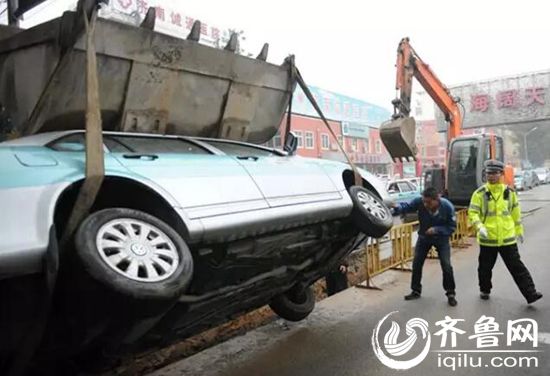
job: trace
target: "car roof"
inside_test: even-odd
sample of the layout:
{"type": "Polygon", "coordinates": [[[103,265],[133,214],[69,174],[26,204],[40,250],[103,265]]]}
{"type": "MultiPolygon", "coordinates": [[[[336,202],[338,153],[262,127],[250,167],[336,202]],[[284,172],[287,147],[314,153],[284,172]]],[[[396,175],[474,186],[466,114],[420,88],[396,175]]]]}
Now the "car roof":
{"type": "MultiPolygon", "coordinates": [[[[284,151],[260,145],[239,141],[223,139],[202,137],[194,137],[174,135],[168,135],[144,133],[125,132],[103,131],[103,135],[116,136],[127,136],[153,138],[176,139],[190,140],[196,142],[203,147],[210,149],[214,148],[220,150],[214,145],[208,144],[208,142],[220,142],[244,145],[248,145],[269,151],[281,156],[287,155],[288,154],[284,151]]],[[[74,134],[81,134],[85,132],[84,130],[68,130],[66,131],[58,131],[46,132],[23,137],[8,141],[0,142],[0,146],[44,146],[60,138],[74,134]]]]}

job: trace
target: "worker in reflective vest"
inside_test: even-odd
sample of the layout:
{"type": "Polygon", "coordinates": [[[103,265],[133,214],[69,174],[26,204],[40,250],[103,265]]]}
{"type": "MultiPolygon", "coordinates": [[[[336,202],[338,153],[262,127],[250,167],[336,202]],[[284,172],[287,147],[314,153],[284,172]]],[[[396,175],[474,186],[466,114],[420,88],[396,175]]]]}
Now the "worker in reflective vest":
{"type": "Polygon", "coordinates": [[[529,304],[542,298],[542,294],[536,290],[532,277],[520,258],[517,244],[518,240],[523,243],[523,227],[521,221],[521,210],[516,192],[501,182],[501,177],[504,171],[504,164],[497,160],[488,160],[484,164],[487,183],[476,190],[472,195],[468,212],[469,222],[477,229],[477,239],[480,245],[478,273],[481,300],[488,300],[492,287],[492,271],[499,253],[521,292],[529,304]]]}

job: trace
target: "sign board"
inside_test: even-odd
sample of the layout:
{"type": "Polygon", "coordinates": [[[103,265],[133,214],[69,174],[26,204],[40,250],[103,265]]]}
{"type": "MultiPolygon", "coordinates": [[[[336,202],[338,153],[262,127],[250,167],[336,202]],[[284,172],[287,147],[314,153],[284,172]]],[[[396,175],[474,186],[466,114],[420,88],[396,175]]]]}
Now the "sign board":
{"type": "MultiPolygon", "coordinates": [[[[450,88],[452,95],[460,97],[465,113],[463,128],[476,128],[524,123],[537,122],[550,119],[550,71],[545,71],[473,83],[450,88]]],[[[436,109],[436,118],[439,132],[448,129],[442,112],[436,109]]]]}
{"type": "Polygon", "coordinates": [[[356,138],[369,139],[369,127],[364,124],[357,123],[353,122],[348,122],[344,121],[342,124],[342,132],[343,136],[351,137],[356,138]]]}
{"type": "MultiPolygon", "coordinates": [[[[156,7],[156,20],[155,31],[181,38],[186,38],[190,31],[196,19],[175,9],[160,4],[169,3],[165,2],[150,0],[111,0],[108,5],[101,7],[100,16],[107,18],[129,23],[139,25],[145,16],[149,7],[156,7]]],[[[214,47],[220,47],[220,43],[229,38],[229,31],[207,23],[201,20],[201,30],[200,43],[214,47]]]]}
{"type": "MultiPolygon", "coordinates": [[[[385,108],[368,103],[358,99],[349,97],[311,86],[308,86],[324,114],[327,119],[344,122],[358,123],[372,127],[378,128],[381,123],[390,119],[391,113],[385,108]]],[[[317,113],[299,86],[297,87],[293,97],[292,108],[293,113],[317,117],[317,113]]]]}

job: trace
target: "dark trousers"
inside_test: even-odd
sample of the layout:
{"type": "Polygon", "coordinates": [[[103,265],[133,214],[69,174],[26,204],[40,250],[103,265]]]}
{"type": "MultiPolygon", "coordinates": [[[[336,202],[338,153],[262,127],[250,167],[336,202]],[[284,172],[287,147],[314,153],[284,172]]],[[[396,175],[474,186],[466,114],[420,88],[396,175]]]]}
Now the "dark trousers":
{"type": "Polygon", "coordinates": [[[525,298],[532,296],[536,291],[533,280],[529,272],[521,260],[517,244],[512,245],[497,247],[480,246],[478,273],[480,291],[486,293],[490,293],[492,286],[491,280],[492,278],[492,270],[495,264],[498,254],[500,254],[506,266],[519,289],[525,298]]]}
{"type": "Polygon", "coordinates": [[[451,264],[451,250],[449,240],[448,238],[438,238],[426,236],[419,236],[415,248],[412,273],[411,290],[421,293],[422,287],[421,283],[423,266],[428,253],[432,246],[437,250],[443,275],[443,287],[447,295],[455,295],[455,284],[452,265],[451,264]]]}

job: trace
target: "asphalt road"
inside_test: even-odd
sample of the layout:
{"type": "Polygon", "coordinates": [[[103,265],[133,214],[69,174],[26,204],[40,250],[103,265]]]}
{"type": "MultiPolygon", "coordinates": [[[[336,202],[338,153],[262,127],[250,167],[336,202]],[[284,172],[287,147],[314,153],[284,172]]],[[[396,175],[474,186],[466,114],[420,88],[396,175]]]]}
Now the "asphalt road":
{"type": "MultiPolygon", "coordinates": [[[[406,302],[402,296],[408,292],[410,274],[406,272],[390,271],[381,276],[377,282],[384,289],[380,291],[352,288],[319,303],[309,318],[299,323],[287,323],[281,320],[221,344],[155,372],[151,376],[199,375],[204,376],[295,376],[364,375],[378,376],[395,375],[397,371],[386,366],[375,356],[371,342],[374,329],[382,318],[391,312],[396,311],[391,318],[399,324],[401,331],[398,336],[398,343],[407,338],[404,326],[410,318],[422,318],[428,323],[431,341],[430,351],[419,365],[399,373],[409,375],[516,375],[521,372],[524,376],[550,375],[550,209],[550,186],[543,186],[521,194],[527,240],[520,247],[522,259],[530,270],[538,289],[546,296],[534,305],[527,305],[501,260],[497,261],[493,277],[493,291],[490,301],[480,301],[476,276],[478,245],[452,251],[459,306],[448,307],[441,285],[441,273],[437,260],[429,260],[425,266],[423,282],[424,289],[422,299],[406,302]],[[532,342],[506,344],[508,320],[516,320],[522,318],[534,319],[538,325],[538,346],[534,348],[532,342]],[[467,338],[475,333],[475,323],[482,315],[494,317],[499,326],[498,347],[479,347],[476,340],[467,338]],[[435,333],[442,328],[435,324],[446,317],[463,320],[456,326],[467,333],[458,335],[456,347],[451,346],[449,337],[445,346],[441,346],[442,336],[435,333]],[[461,351],[441,353],[442,350],[461,351]]],[[[410,351],[400,357],[392,358],[398,360],[411,359],[419,355],[427,340],[419,337],[410,351]]],[[[379,338],[381,342],[390,325],[387,321],[381,327],[379,338]]]]}

